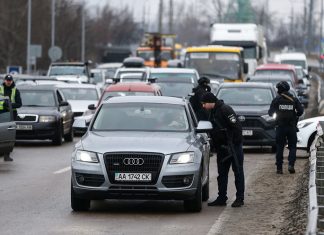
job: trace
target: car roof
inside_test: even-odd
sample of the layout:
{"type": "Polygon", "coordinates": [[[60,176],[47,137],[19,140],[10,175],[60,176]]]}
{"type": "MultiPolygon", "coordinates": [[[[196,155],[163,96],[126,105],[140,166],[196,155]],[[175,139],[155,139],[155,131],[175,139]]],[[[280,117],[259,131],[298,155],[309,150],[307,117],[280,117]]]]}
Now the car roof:
{"type": "Polygon", "coordinates": [[[106,63],[102,64],[99,64],[97,67],[97,69],[103,69],[114,68],[118,68],[122,66],[124,64],[120,63],[106,63]]]}
{"type": "Polygon", "coordinates": [[[183,98],[172,97],[162,96],[120,96],[116,97],[113,97],[103,102],[104,103],[143,103],[162,104],[169,104],[184,105],[188,102],[183,98]]]}
{"type": "Polygon", "coordinates": [[[250,82],[243,82],[235,83],[225,82],[227,83],[222,83],[220,84],[220,88],[231,88],[240,87],[244,88],[248,87],[259,88],[271,88],[274,86],[270,83],[266,83],[250,82]]]}
{"type": "Polygon", "coordinates": [[[278,64],[274,63],[272,64],[264,64],[257,67],[256,70],[295,70],[295,69],[294,65],[286,64],[278,64]]]}
{"type": "Polygon", "coordinates": [[[291,52],[289,53],[285,53],[279,54],[280,61],[281,60],[306,60],[306,55],[304,53],[298,52],[291,52]]]}
{"type": "Polygon", "coordinates": [[[147,67],[143,67],[139,68],[133,67],[129,67],[125,68],[127,67],[121,67],[123,68],[118,68],[116,72],[125,72],[123,71],[130,72],[146,72],[150,69],[147,67]]]}
{"type": "Polygon", "coordinates": [[[258,75],[253,75],[249,77],[250,80],[254,80],[255,79],[260,80],[264,79],[265,80],[292,80],[291,76],[290,76],[287,74],[277,74],[279,75],[271,74],[262,74],[258,75]]]}
{"type": "Polygon", "coordinates": [[[96,88],[96,85],[92,84],[85,84],[69,83],[63,83],[65,84],[60,84],[56,85],[56,87],[61,88],[77,88],[75,89],[80,88],[96,88]]]}
{"type": "Polygon", "coordinates": [[[151,73],[196,73],[196,70],[195,69],[187,68],[151,68],[151,73]]]}
{"type": "Polygon", "coordinates": [[[52,85],[47,85],[48,84],[44,85],[28,85],[20,87],[19,88],[20,92],[22,90],[38,90],[42,91],[49,90],[54,91],[58,89],[57,87],[52,85]]]}
{"type": "Polygon", "coordinates": [[[111,91],[109,92],[116,91],[130,91],[137,92],[135,91],[142,92],[152,92],[160,89],[159,88],[157,85],[155,85],[150,83],[142,82],[121,82],[123,83],[118,83],[112,84],[105,88],[105,92],[111,91]]]}
{"type": "Polygon", "coordinates": [[[86,64],[83,62],[55,62],[50,65],[55,66],[65,66],[69,65],[76,66],[83,66],[86,64]]]}

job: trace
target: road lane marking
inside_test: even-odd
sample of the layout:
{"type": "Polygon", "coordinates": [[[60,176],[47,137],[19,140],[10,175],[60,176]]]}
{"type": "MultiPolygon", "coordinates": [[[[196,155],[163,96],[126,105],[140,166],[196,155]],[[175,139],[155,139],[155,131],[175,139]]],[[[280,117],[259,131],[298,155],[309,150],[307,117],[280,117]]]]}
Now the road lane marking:
{"type": "Polygon", "coordinates": [[[64,173],[71,170],[71,169],[70,165],[69,167],[64,168],[54,172],[54,174],[59,174],[64,173]]]}

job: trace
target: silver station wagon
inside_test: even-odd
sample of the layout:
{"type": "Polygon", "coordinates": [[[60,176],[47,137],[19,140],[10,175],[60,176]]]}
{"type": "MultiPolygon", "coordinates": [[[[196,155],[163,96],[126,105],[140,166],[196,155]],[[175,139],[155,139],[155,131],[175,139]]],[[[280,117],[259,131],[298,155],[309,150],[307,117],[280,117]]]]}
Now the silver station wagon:
{"type": "MultiPolygon", "coordinates": [[[[87,132],[75,146],[72,156],[72,163],[71,208],[76,211],[89,210],[91,200],[110,199],[140,199],[183,200],[185,211],[198,212],[202,209],[202,201],[207,201],[209,196],[209,162],[210,146],[206,132],[212,129],[211,122],[202,121],[198,123],[191,107],[186,99],[170,97],[139,96],[127,97],[114,97],[101,104],[89,126],[87,132]]],[[[87,128],[83,119],[74,123],[74,128],[87,128]]]]}

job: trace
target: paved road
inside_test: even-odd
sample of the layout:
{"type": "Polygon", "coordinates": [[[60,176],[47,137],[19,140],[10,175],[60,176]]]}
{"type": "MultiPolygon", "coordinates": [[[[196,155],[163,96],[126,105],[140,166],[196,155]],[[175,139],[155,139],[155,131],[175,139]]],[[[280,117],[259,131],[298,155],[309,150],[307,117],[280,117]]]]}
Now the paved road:
{"type": "MultiPolygon", "coordinates": [[[[0,220],[1,234],[151,234],[207,234],[210,229],[222,212],[223,208],[209,207],[204,202],[204,207],[201,213],[187,213],[183,211],[182,202],[170,201],[122,201],[114,200],[93,202],[90,212],[75,213],[70,210],[70,174],[69,165],[73,144],[64,143],[61,147],[53,147],[50,143],[38,142],[19,142],[13,152],[14,163],[4,163],[0,158],[0,220]]],[[[250,151],[246,153],[245,167],[247,186],[257,162],[262,163],[261,159],[273,158],[273,154],[258,150],[254,153],[250,151]]],[[[214,156],[211,160],[211,199],[216,198],[216,159],[214,156]]],[[[229,192],[230,203],[234,198],[233,178],[231,178],[229,192]]]]}

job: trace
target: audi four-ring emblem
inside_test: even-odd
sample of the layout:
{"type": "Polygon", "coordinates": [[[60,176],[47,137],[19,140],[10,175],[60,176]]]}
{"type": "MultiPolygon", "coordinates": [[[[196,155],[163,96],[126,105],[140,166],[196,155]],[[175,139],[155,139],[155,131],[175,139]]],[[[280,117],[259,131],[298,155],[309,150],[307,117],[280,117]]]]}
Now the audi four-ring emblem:
{"type": "Polygon", "coordinates": [[[144,164],[144,159],[142,158],[124,158],[123,162],[125,166],[126,165],[140,166],[144,164]]]}

